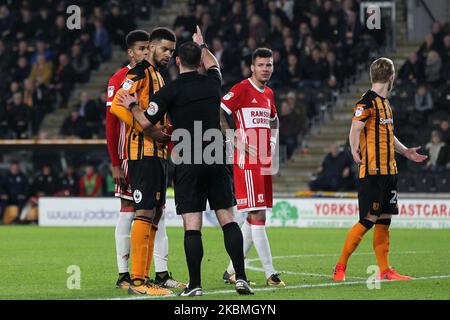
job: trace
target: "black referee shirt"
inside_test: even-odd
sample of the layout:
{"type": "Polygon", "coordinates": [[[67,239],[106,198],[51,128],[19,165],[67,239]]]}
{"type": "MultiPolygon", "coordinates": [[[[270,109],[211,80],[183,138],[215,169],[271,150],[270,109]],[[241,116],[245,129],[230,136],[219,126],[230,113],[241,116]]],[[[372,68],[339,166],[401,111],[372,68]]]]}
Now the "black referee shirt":
{"type": "MultiPolygon", "coordinates": [[[[220,113],[221,91],[221,83],[222,79],[220,71],[217,67],[212,67],[203,75],[195,71],[180,74],[177,79],[161,88],[156,94],[151,97],[151,101],[145,115],[152,124],[156,125],[167,112],[169,118],[175,130],[182,129],[189,131],[191,138],[191,145],[194,146],[194,139],[201,140],[206,130],[211,129],[215,129],[220,131],[220,113]],[[194,137],[194,123],[197,122],[197,129],[201,121],[201,137],[197,136],[194,137]]],[[[202,150],[212,142],[205,140],[202,144],[202,150]]]]}

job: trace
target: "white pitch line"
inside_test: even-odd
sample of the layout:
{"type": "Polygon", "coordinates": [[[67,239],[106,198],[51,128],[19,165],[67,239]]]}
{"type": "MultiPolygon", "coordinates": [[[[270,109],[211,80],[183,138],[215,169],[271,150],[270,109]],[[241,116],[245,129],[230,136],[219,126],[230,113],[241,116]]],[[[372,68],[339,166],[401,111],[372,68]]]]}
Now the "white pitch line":
{"type": "MultiPolygon", "coordinates": [[[[272,259],[287,259],[291,258],[312,257],[323,257],[338,256],[341,254],[336,254],[302,254],[298,255],[280,256],[276,256],[272,259]]],[[[328,274],[307,273],[301,272],[295,272],[289,271],[279,270],[280,273],[296,275],[308,276],[325,277],[329,277],[332,275],[328,274]]],[[[259,261],[259,258],[253,258],[251,259],[246,259],[246,268],[250,270],[264,272],[264,268],[260,268],[250,265],[251,262],[259,261]]],[[[405,251],[401,252],[397,252],[397,254],[417,254],[432,253],[432,251],[405,251]]],[[[373,252],[362,252],[360,253],[355,253],[352,255],[373,255],[373,252]]],[[[361,279],[366,279],[365,277],[349,276],[346,278],[361,279]]]]}
{"type": "MultiPolygon", "coordinates": [[[[367,284],[367,281],[355,281],[351,282],[336,282],[317,284],[305,284],[301,285],[289,286],[278,288],[269,287],[263,288],[254,288],[253,291],[257,292],[278,290],[293,289],[318,288],[316,287],[329,287],[349,285],[367,284]]],[[[155,299],[159,299],[172,298],[178,296],[173,294],[174,295],[160,296],[148,296],[144,295],[140,296],[125,297],[121,297],[104,299],[102,300],[134,300],[155,299]]],[[[450,275],[436,275],[438,276],[433,276],[413,278],[411,281],[427,280],[434,279],[443,279],[450,278],[450,275]]],[[[204,295],[215,295],[235,293],[237,292],[234,290],[219,290],[217,291],[204,292],[204,295]]],[[[379,282],[398,282],[401,280],[382,280],[379,282]]]]}

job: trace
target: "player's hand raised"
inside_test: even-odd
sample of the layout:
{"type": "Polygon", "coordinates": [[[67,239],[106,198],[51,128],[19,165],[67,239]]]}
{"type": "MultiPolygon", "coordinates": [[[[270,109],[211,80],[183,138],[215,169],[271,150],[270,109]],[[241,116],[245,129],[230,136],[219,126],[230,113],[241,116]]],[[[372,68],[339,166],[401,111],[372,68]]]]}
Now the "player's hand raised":
{"type": "Polygon", "coordinates": [[[128,109],[129,109],[129,106],[133,103],[137,103],[137,94],[131,95],[126,91],[120,91],[117,93],[118,97],[118,105],[122,106],[128,109]]]}
{"type": "Polygon", "coordinates": [[[421,147],[420,146],[418,147],[409,148],[404,152],[404,156],[408,159],[415,162],[421,162],[425,161],[428,157],[428,156],[417,153],[417,149],[418,151],[421,147]]]}

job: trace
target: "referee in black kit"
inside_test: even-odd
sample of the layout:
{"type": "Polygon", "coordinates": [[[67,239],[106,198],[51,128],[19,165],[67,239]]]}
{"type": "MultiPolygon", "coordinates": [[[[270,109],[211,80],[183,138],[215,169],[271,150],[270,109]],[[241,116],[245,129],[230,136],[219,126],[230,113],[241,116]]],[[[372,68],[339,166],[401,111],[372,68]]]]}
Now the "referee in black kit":
{"type": "MultiPolygon", "coordinates": [[[[219,133],[220,141],[214,141],[215,147],[220,142],[219,154],[224,155],[214,162],[206,161],[202,157],[198,162],[199,152],[203,155],[208,143],[202,141],[200,150],[189,150],[191,155],[185,162],[175,164],[174,184],[176,209],[178,214],[182,215],[185,233],[184,245],[186,258],[189,271],[189,285],[179,296],[199,296],[203,294],[201,284],[201,262],[203,255],[203,247],[201,235],[202,219],[202,211],[206,210],[206,201],[215,212],[224,234],[225,247],[233,263],[236,273],[236,291],[242,295],[253,294],[245,273],[243,249],[243,237],[238,224],[234,221],[233,208],[236,204],[231,173],[225,164],[225,148],[220,130],[221,75],[218,61],[204,43],[199,26],[192,38],[194,42],[187,42],[180,46],[176,62],[180,69],[180,76],[176,80],[160,89],[152,98],[148,108],[145,112],[136,107],[134,96],[127,95],[123,97],[123,105],[128,106],[132,110],[134,118],[140,123],[143,128],[147,128],[158,123],[167,112],[175,130],[183,130],[190,133],[191,147],[196,145],[194,140],[202,140],[204,132],[212,130],[219,133]],[[203,66],[207,74],[198,74],[197,69],[203,66]],[[196,129],[201,122],[201,130],[196,129]]],[[[180,154],[181,158],[186,159],[186,154],[180,154]]],[[[175,150],[180,142],[176,142],[174,149],[175,150]]]]}

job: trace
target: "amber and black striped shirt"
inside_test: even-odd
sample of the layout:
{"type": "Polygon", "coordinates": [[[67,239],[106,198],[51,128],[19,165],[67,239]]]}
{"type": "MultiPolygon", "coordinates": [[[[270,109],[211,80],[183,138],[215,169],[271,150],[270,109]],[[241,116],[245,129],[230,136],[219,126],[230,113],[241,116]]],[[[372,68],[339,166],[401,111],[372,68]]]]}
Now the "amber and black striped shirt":
{"type": "Polygon", "coordinates": [[[359,169],[359,177],[363,178],[369,175],[393,175],[398,173],[395,157],[394,144],[394,133],[393,114],[388,99],[382,97],[373,91],[369,89],[356,104],[354,108],[354,113],[353,120],[364,122],[365,125],[360,135],[360,145],[359,145],[362,162],[359,169]]]}
{"type": "MultiPolygon", "coordinates": [[[[137,92],[139,107],[145,110],[148,108],[151,96],[159,90],[164,85],[164,81],[157,69],[145,60],[144,60],[128,71],[126,77],[119,90],[125,90],[131,95],[137,92]]],[[[133,126],[127,128],[126,142],[127,158],[129,160],[139,160],[146,156],[156,156],[162,158],[167,159],[167,146],[159,143],[144,135],[144,133],[134,129],[138,127],[136,122],[133,118],[133,126]]],[[[167,123],[167,119],[165,115],[156,126],[157,127],[163,126],[167,123]]],[[[116,100],[118,95],[116,94],[113,103],[113,107],[117,104],[116,100]]]]}

